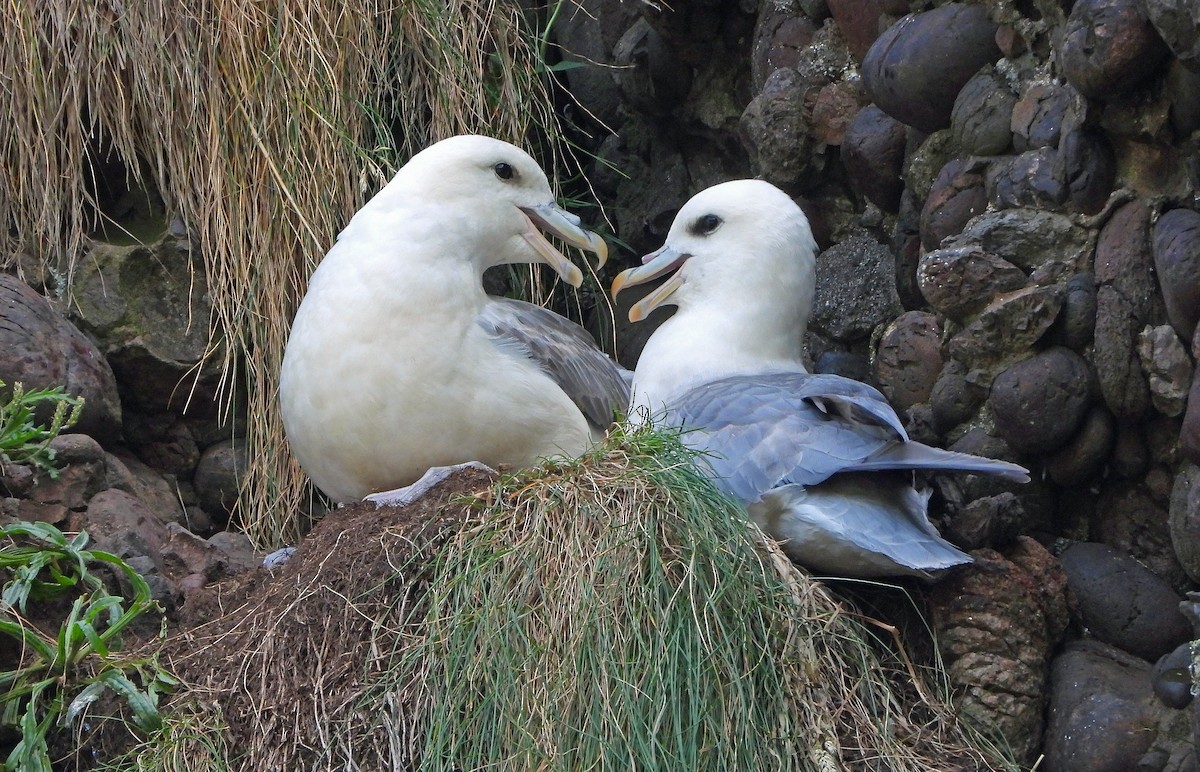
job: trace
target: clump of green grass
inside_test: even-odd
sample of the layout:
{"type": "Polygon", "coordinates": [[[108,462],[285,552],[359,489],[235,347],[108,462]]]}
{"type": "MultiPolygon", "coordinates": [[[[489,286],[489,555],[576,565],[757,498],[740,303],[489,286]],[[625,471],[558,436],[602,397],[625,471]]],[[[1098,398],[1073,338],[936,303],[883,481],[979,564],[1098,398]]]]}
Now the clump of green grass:
{"type": "Polygon", "coordinates": [[[69,538],[51,524],[18,522],[0,528],[0,569],[7,578],[0,596],[0,633],[16,641],[22,654],[16,668],[0,673],[0,724],[17,728],[20,739],[7,758],[4,768],[40,772],[52,769],[48,738],[53,731],[68,731],[105,692],[113,692],[128,706],[133,726],[144,732],[156,731],[161,725],[157,698],[177,685],[176,680],[153,660],[126,660],[117,656],[122,644],[122,633],[130,624],[155,607],[146,581],[124,561],[110,553],[85,549],[89,538],[85,531],[69,538]],[[73,597],[57,629],[41,629],[28,620],[31,603],[44,615],[46,607],[73,597]],[[100,564],[118,572],[133,590],[132,601],[110,594],[93,569],[100,564]]]}
{"type": "MultiPolygon", "coordinates": [[[[55,451],[50,444],[61,432],[77,423],[84,407],[84,398],[68,395],[60,386],[26,391],[21,382],[15,382],[8,400],[0,404],[0,460],[18,463],[28,463],[40,469],[53,479],[57,478],[59,471],[55,463],[55,451]],[[42,403],[53,404],[54,410],[49,427],[36,421],[35,412],[42,403]]],[[[0,379],[0,390],[6,386],[0,379]]]]}
{"type": "Polygon", "coordinates": [[[696,471],[691,454],[671,435],[639,428],[580,460],[521,472],[502,482],[474,520],[442,550],[431,581],[421,628],[396,655],[396,688],[406,706],[400,731],[414,752],[409,761],[424,770],[496,768],[547,769],[651,769],[826,770],[877,764],[896,771],[999,767],[1004,763],[975,748],[944,703],[932,702],[912,670],[882,656],[872,633],[818,582],[801,573],[696,471]]]}

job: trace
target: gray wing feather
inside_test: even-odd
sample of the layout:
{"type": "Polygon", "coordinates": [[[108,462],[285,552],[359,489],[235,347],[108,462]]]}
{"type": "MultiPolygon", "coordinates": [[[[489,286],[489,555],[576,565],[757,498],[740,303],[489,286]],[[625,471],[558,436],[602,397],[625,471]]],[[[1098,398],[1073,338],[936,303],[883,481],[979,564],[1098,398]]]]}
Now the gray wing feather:
{"type": "Polygon", "coordinates": [[[777,372],[724,378],[693,388],[668,408],[667,421],[684,429],[683,443],[705,454],[702,462],[708,465],[716,482],[726,493],[746,502],[754,502],[771,489],[787,484],[816,485],[841,472],[895,469],[960,469],[1005,474],[1012,477],[1026,474],[1024,469],[1013,465],[933,448],[909,440],[899,419],[880,392],[870,386],[841,376],[800,372],[777,372]]]}
{"type": "Polygon", "coordinates": [[[611,424],[615,411],[624,411],[628,404],[631,373],[618,365],[598,347],[589,334],[577,324],[549,310],[527,302],[504,298],[492,298],[476,321],[500,348],[525,357],[534,362],[561,387],[595,428],[604,428],[611,424]]]}

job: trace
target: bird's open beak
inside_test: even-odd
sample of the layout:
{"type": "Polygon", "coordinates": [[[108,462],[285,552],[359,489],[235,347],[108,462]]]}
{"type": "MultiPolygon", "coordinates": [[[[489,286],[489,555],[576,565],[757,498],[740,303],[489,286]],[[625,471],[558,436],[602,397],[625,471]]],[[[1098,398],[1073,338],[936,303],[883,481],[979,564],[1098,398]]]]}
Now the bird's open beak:
{"type": "Polygon", "coordinates": [[[521,234],[540,257],[555,270],[563,280],[575,288],[582,284],[583,277],[580,269],[576,266],[547,240],[541,231],[549,232],[572,246],[596,254],[598,258],[597,269],[603,266],[607,259],[607,243],[598,235],[582,228],[578,217],[567,212],[552,202],[536,207],[521,207],[529,227],[521,234]]]}
{"type": "Polygon", "coordinates": [[[630,308],[629,317],[630,322],[640,322],[656,308],[667,303],[672,295],[684,283],[681,273],[677,271],[691,255],[678,252],[667,244],[658,250],[643,257],[643,265],[623,271],[615,278],[611,287],[611,295],[615,298],[622,289],[651,281],[672,271],[677,272],[657,288],[649,293],[630,308]]]}

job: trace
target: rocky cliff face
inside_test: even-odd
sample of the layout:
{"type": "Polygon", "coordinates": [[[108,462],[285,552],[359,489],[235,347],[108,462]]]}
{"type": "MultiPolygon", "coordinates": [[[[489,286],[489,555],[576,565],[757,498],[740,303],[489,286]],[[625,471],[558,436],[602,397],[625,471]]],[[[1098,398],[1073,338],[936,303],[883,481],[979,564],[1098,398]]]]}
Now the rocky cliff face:
{"type": "MultiPolygon", "coordinates": [[[[703,187],[737,177],[764,177],[798,198],[821,244],[816,305],[806,341],[813,369],[872,381],[885,392],[921,441],[1021,462],[1034,472],[1035,482],[1019,487],[971,477],[935,478],[934,507],[944,534],[977,556],[977,565],[941,581],[930,593],[935,628],[964,712],[993,725],[1025,761],[1044,753],[1043,770],[1190,770],[1196,764],[1189,666],[1194,606],[1183,599],[1200,584],[1200,397],[1200,9],[1193,0],[1095,0],[924,4],[899,0],[674,0],[670,5],[616,0],[579,0],[552,31],[565,57],[584,65],[561,70],[564,114],[576,143],[591,155],[589,177],[626,250],[614,269],[660,246],[678,207],[703,187]]],[[[242,457],[239,408],[215,404],[216,374],[203,368],[208,318],[203,275],[184,229],[163,224],[149,246],[97,244],[77,268],[74,304],[57,303],[51,276],[0,277],[0,381],[66,386],[90,401],[82,435],[59,440],[59,457],[72,465],[59,481],[36,480],[28,469],[6,467],[0,475],[0,512],[94,530],[107,548],[137,562],[167,601],[253,559],[247,544],[227,532],[242,457]]],[[[632,367],[653,321],[629,327],[618,308],[616,340],[623,363],[632,367]]]]}

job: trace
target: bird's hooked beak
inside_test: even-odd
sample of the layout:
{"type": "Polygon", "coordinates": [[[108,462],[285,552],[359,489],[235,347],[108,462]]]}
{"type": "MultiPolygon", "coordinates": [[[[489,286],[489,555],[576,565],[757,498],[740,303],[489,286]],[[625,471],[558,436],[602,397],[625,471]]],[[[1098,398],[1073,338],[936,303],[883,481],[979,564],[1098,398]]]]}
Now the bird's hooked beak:
{"type": "Polygon", "coordinates": [[[582,250],[594,253],[598,256],[597,270],[605,264],[608,252],[606,242],[598,235],[582,228],[578,217],[550,202],[536,207],[521,207],[520,210],[525,217],[527,226],[521,235],[541,258],[568,284],[577,288],[582,284],[583,276],[581,270],[549,242],[542,234],[543,230],[582,250]]]}
{"type": "Polygon", "coordinates": [[[629,311],[629,321],[634,322],[641,321],[656,308],[667,303],[671,297],[684,281],[678,270],[691,255],[679,252],[667,244],[658,250],[643,257],[643,265],[623,271],[615,278],[611,287],[611,295],[615,298],[622,289],[651,281],[672,271],[677,271],[670,278],[631,307],[629,311]]]}

